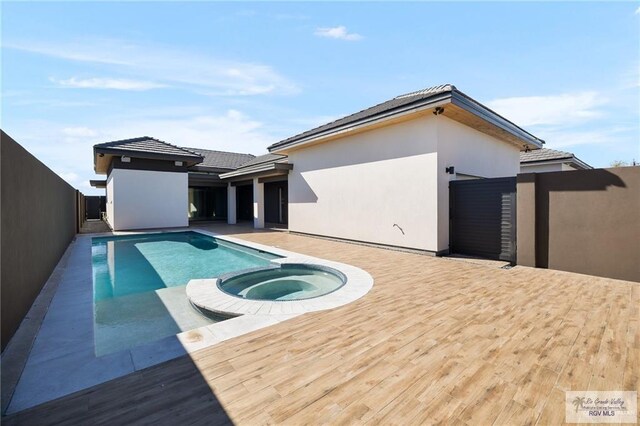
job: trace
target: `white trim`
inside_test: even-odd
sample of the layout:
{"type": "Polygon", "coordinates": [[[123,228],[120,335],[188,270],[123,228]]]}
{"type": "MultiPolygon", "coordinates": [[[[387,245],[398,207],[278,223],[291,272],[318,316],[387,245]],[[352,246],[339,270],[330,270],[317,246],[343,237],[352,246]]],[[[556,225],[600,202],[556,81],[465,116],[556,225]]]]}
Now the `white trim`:
{"type": "Polygon", "coordinates": [[[350,303],[366,295],[371,290],[374,281],[370,274],[359,268],[345,264],[299,254],[276,248],[221,235],[206,231],[192,230],[219,239],[255,249],[272,253],[285,258],[271,260],[275,264],[302,264],[326,266],[337,270],[345,275],[347,279],[346,283],[337,290],[329,294],[311,299],[283,301],[267,301],[249,300],[227,294],[218,288],[219,278],[203,279],[190,280],[186,287],[187,296],[194,305],[204,310],[223,315],[268,315],[274,313],[282,313],[283,308],[287,314],[300,314],[317,311],[331,309],[350,303]]]}

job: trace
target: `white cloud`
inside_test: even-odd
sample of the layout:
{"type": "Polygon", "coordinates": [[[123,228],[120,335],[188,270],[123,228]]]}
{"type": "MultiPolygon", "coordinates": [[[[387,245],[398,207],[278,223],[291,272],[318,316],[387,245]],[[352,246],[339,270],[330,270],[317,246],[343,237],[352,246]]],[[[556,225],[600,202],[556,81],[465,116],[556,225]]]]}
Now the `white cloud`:
{"type": "MultiPolygon", "coordinates": [[[[13,43],[9,41],[5,41],[2,46],[6,48],[25,51],[74,61],[85,62],[89,62],[114,65],[132,65],[132,63],[125,58],[120,57],[113,49],[115,47],[113,42],[106,40],[98,40],[93,47],[85,42],[69,43],[64,43],[58,44],[50,42],[25,42],[13,43]]],[[[127,47],[121,44],[121,47],[125,48],[127,47]]]]}
{"type": "Polygon", "coordinates": [[[330,38],[352,41],[357,41],[363,39],[362,35],[355,33],[349,33],[345,26],[337,26],[335,27],[325,27],[317,28],[314,33],[316,36],[330,38]]]}
{"type": "Polygon", "coordinates": [[[265,152],[268,145],[278,140],[271,132],[263,122],[256,120],[237,110],[231,109],[222,114],[207,113],[180,117],[169,117],[165,116],[141,118],[137,117],[130,120],[123,120],[116,129],[103,129],[102,132],[107,140],[114,140],[142,135],[154,136],[162,140],[181,146],[237,152],[258,154],[265,152]]]}
{"type": "Polygon", "coordinates": [[[640,7],[639,7],[635,10],[635,14],[640,15],[640,7]]]}
{"type": "Polygon", "coordinates": [[[270,66],[258,63],[237,61],[218,58],[206,53],[189,51],[168,46],[147,44],[138,44],[117,40],[89,40],[80,42],[60,43],[25,42],[4,44],[5,47],[73,61],[102,64],[105,68],[135,78],[126,81],[113,79],[90,79],[86,80],[74,79],[66,80],[69,85],[106,86],[110,88],[134,90],[146,90],[157,84],[176,86],[212,95],[228,95],[294,94],[299,92],[299,87],[270,66]]]}
{"type": "Polygon", "coordinates": [[[599,91],[584,91],[575,93],[565,93],[543,96],[516,97],[497,99],[485,103],[487,106],[520,126],[524,127],[538,137],[546,141],[546,147],[551,148],[566,149],[579,146],[597,146],[599,150],[631,145],[633,138],[637,139],[637,128],[619,119],[613,121],[608,118],[616,114],[615,105],[599,91]]]}
{"type": "Polygon", "coordinates": [[[74,77],[64,80],[60,80],[50,79],[54,82],[64,87],[90,89],[109,89],[135,91],[143,91],[165,87],[167,85],[146,81],[126,79],[104,78],[86,78],[84,79],[74,77]]]}
{"type": "Polygon", "coordinates": [[[147,109],[144,114],[136,114],[128,111],[117,116],[97,117],[91,122],[80,125],[41,120],[31,120],[10,126],[7,130],[20,144],[73,186],[79,189],[86,194],[103,194],[104,190],[98,190],[88,187],[88,180],[96,178],[93,168],[93,144],[109,141],[147,135],[181,146],[246,153],[259,154],[265,153],[268,145],[290,134],[291,129],[276,129],[266,122],[256,119],[237,109],[230,109],[222,112],[186,107],[176,107],[173,113],[167,108],[161,108],[157,111],[147,109]],[[64,149],[60,148],[63,141],[64,149]]]}
{"type": "Polygon", "coordinates": [[[78,183],[79,175],[73,172],[61,172],[57,174],[68,183],[73,186],[73,185],[78,183]]]}
{"type": "Polygon", "coordinates": [[[76,138],[77,137],[93,137],[98,135],[96,131],[86,127],[67,127],[62,129],[62,133],[67,136],[76,138]]]}
{"type": "Polygon", "coordinates": [[[535,134],[547,142],[545,147],[550,148],[566,148],[584,145],[604,145],[613,143],[620,139],[620,130],[604,129],[591,130],[571,129],[561,129],[541,130],[535,134]]]}
{"type": "Polygon", "coordinates": [[[557,94],[559,95],[518,97],[496,99],[486,103],[487,106],[520,126],[563,125],[576,124],[602,116],[603,112],[598,108],[609,102],[600,93],[593,91],[588,92],[557,94]]]}

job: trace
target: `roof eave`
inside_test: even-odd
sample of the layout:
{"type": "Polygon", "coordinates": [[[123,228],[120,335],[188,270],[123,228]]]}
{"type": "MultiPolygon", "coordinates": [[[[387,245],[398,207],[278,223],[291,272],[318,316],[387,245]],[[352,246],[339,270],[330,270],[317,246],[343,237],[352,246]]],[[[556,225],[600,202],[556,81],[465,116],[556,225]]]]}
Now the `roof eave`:
{"type": "Polygon", "coordinates": [[[534,166],[538,165],[559,164],[571,164],[585,170],[588,169],[593,169],[593,167],[574,156],[570,157],[556,158],[537,160],[522,161],[519,163],[523,166],[534,166]]]}
{"type": "Polygon", "coordinates": [[[282,163],[273,162],[269,163],[264,163],[244,168],[239,169],[226,173],[220,174],[220,178],[224,180],[233,179],[241,177],[245,178],[249,175],[254,175],[263,173],[268,172],[287,172],[293,169],[293,165],[289,163],[282,163]]]}
{"type": "Polygon", "coordinates": [[[219,173],[217,174],[226,173],[235,170],[234,168],[220,167],[201,165],[203,164],[195,164],[189,168],[189,171],[197,172],[212,173],[219,173]]]}
{"type": "Polygon", "coordinates": [[[122,149],[106,148],[94,147],[94,157],[98,154],[102,154],[116,156],[125,156],[135,158],[155,159],[159,160],[178,161],[191,162],[189,163],[197,164],[203,161],[204,157],[200,156],[159,153],[144,151],[138,151],[122,149]]]}
{"type": "Polygon", "coordinates": [[[93,152],[94,172],[98,174],[106,174],[109,166],[107,162],[106,167],[98,169],[97,166],[98,162],[97,160],[99,156],[112,156],[110,157],[124,156],[134,158],[140,158],[156,160],[177,161],[182,161],[188,166],[192,166],[201,163],[204,159],[203,157],[199,156],[168,154],[138,151],[99,147],[93,146],[93,152]]]}
{"type": "Polygon", "coordinates": [[[106,180],[90,180],[89,182],[92,187],[100,189],[105,189],[107,184],[106,180]]]}
{"type": "Polygon", "coordinates": [[[474,100],[463,93],[454,89],[452,93],[452,98],[451,103],[473,114],[495,126],[502,129],[527,143],[531,144],[533,148],[540,149],[545,142],[515,124],[509,120],[474,100]]]}
{"type": "Polygon", "coordinates": [[[423,100],[370,117],[329,130],[297,139],[275,143],[268,147],[269,152],[285,154],[289,149],[317,142],[344,134],[394,118],[398,118],[409,114],[413,114],[450,103],[509,133],[522,141],[529,148],[540,149],[545,142],[488,108],[482,105],[456,89],[454,89],[423,100]]]}
{"type": "Polygon", "coordinates": [[[289,149],[293,147],[297,147],[349,132],[394,118],[416,113],[449,103],[451,99],[451,92],[443,92],[427,99],[375,115],[364,119],[322,132],[288,142],[283,141],[273,144],[267,148],[269,152],[283,154],[289,149]]]}
{"type": "Polygon", "coordinates": [[[574,164],[575,164],[582,168],[583,169],[587,170],[588,169],[592,169],[594,168],[590,165],[574,156],[573,159],[574,164]]]}

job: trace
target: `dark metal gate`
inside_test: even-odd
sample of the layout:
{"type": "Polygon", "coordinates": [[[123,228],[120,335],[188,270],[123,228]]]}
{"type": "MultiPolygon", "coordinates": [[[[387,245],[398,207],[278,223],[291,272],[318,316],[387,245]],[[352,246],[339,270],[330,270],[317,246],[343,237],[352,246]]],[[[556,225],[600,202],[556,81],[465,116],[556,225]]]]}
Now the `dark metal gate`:
{"type": "Polygon", "coordinates": [[[516,177],[454,181],[450,182],[450,250],[452,253],[516,262],[516,177]]]}

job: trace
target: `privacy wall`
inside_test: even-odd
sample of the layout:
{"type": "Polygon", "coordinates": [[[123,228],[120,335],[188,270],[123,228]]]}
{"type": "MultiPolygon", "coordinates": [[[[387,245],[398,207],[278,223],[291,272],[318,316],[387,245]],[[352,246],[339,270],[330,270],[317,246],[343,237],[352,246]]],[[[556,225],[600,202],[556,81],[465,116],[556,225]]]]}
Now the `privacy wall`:
{"type": "Polygon", "coordinates": [[[107,219],[113,230],[126,230],[171,227],[188,227],[188,174],[184,172],[173,172],[138,170],[114,168],[110,173],[107,180],[107,219]]]}
{"type": "Polygon", "coordinates": [[[1,131],[0,140],[0,286],[1,310],[1,342],[3,351],[46,281],[76,233],[79,217],[76,203],[80,196],[78,192],[5,133],[1,131]]]}
{"type": "Polygon", "coordinates": [[[517,264],[561,270],[640,282],[640,167],[617,168],[517,175],[517,264]]]}

